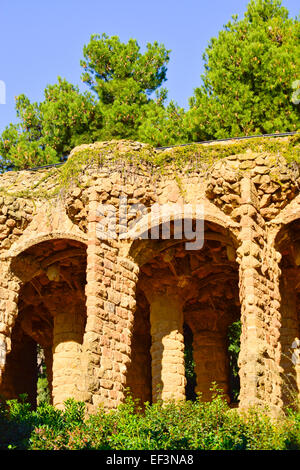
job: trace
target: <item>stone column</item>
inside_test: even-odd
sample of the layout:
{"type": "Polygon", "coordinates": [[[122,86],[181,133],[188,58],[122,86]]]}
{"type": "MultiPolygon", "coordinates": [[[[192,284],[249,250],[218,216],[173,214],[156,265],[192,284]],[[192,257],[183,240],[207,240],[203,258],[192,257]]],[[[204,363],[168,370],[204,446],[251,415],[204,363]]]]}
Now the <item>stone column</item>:
{"type": "Polygon", "coordinates": [[[3,378],[1,385],[0,392],[6,399],[18,398],[20,394],[28,394],[28,402],[34,407],[36,406],[37,384],[37,345],[31,338],[22,332],[19,324],[15,326],[12,336],[12,349],[10,353],[7,357],[6,367],[4,371],[3,378]]]}
{"type": "Polygon", "coordinates": [[[152,388],[151,365],[151,356],[150,351],[151,345],[150,322],[150,315],[148,302],[140,295],[137,296],[137,308],[135,312],[134,324],[133,328],[131,346],[131,360],[127,370],[127,374],[126,387],[130,389],[133,397],[140,400],[142,406],[146,401],[151,402],[152,400],[152,388]]]}
{"type": "Polygon", "coordinates": [[[70,301],[56,310],[54,317],[53,340],[53,380],[52,385],[53,401],[53,405],[63,409],[63,402],[67,399],[73,397],[79,399],[78,390],[77,386],[82,376],[81,363],[81,355],[85,321],[85,312],[80,302],[70,301]]]}
{"type": "Polygon", "coordinates": [[[258,256],[261,252],[261,247],[264,243],[264,233],[261,227],[255,221],[255,217],[257,213],[258,204],[256,192],[250,179],[244,178],[241,182],[241,195],[240,220],[241,230],[239,236],[241,244],[237,251],[240,266],[239,275],[239,283],[241,307],[241,319],[242,325],[241,344],[241,348],[239,356],[240,378],[240,384],[241,386],[239,398],[241,407],[247,407],[262,403],[263,394],[259,387],[259,378],[265,374],[264,365],[260,359],[260,352],[264,334],[263,330],[264,326],[263,324],[264,312],[262,306],[262,295],[259,289],[260,285],[260,279],[259,270],[261,267],[261,261],[258,256]]]}
{"type": "MultiPolygon", "coordinates": [[[[3,259],[1,261],[0,286],[0,385],[4,372],[7,358],[11,350],[11,335],[14,324],[18,314],[18,296],[21,284],[20,280],[14,276],[10,269],[9,260],[3,259]]],[[[0,393],[1,395],[1,388],[0,393]]]]}
{"type": "Polygon", "coordinates": [[[138,266],[132,261],[123,256],[119,256],[119,241],[112,239],[101,241],[101,231],[98,231],[98,225],[101,220],[98,209],[100,201],[101,188],[99,193],[95,190],[90,192],[87,261],[87,282],[86,289],[87,321],[83,347],[83,359],[85,363],[85,376],[86,385],[85,400],[88,404],[89,411],[96,411],[101,403],[106,409],[115,408],[125,399],[126,374],[131,354],[131,339],[135,306],[135,289],[138,277],[138,266]]]}
{"type": "Polygon", "coordinates": [[[201,393],[201,399],[204,401],[208,401],[212,399],[212,394],[210,390],[213,382],[217,383],[218,388],[222,388],[227,399],[229,400],[229,370],[228,357],[225,340],[218,332],[212,331],[198,331],[192,328],[193,334],[193,354],[195,365],[196,381],[197,381],[195,389],[196,393],[201,393]]]}
{"type": "Polygon", "coordinates": [[[186,381],[185,377],[184,356],[183,317],[183,299],[179,296],[177,292],[168,292],[166,293],[155,293],[149,296],[150,306],[150,316],[152,343],[151,347],[152,367],[152,389],[153,401],[159,399],[166,400],[170,399],[181,400],[185,400],[185,389],[186,381]]]}
{"type": "Polygon", "coordinates": [[[279,414],[282,406],[280,386],[281,381],[280,374],[280,345],[279,340],[280,332],[279,291],[277,284],[279,270],[276,253],[271,250],[267,240],[266,226],[259,212],[259,203],[254,183],[246,176],[241,182],[241,204],[236,215],[239,220],[241,230],[239,235],[240,245],[237,251],[240,267],[239,278],[242,329],[241,340],[241,348],[239,356],[240,378],[241,387],[239,398],[241,408],[247,408],[252,405],[268,405],[273,414],[279,414]]]}
{"type": "Polygon", "coordinates": [[[284,272],[280,283],[281,301],[281,328],[280,332],[281,354],[281,360],[280,364],[283,370],[282,375],[282,397],[285,405],[289,405],[293,403],[300,391],[300,380],[299,373],[300,371],[298,355],[298,349],[300,345],[299,338],[298,310],[297,305],[297,297],[296,292],[291,283],[285,276],[284,272]]]}

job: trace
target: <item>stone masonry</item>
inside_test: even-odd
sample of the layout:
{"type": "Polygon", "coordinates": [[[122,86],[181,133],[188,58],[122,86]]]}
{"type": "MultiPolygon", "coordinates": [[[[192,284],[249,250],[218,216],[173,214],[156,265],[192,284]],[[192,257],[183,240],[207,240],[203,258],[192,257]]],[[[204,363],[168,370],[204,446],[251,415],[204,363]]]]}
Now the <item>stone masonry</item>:
{"type": "Polygon", "coordinates": [[[43,348],[53,405],[60,407],[69,396],[85,401],[89,412],[95,412],[101,403],[107,409],[115,407],[124,400],[127,388],[143,402],[169,399],[182,400],[186,398],[185,350],[184,327],[191,331],[196,389],[205,401],[211,398],[211,383],[216,382],[230,402],[231,398],[228,350],[228,326],[241,319],[242,329],[238,366],[240,379],[239,406],[268,405],[273,414],[280,413],[300,392],[300,310],[298,304],[300,292],[300,175],[298,163],[286,160],[286,149],[291,147],[294,157],[300,146],[289,138],[262,138],[254,147],[244,143],[240,150],[236,141],[185,148],[185,156],[177,167],[171,150],[155,150],[137,142],[121,141],[83,145],[73,150],[67,163],[60,167],[35,171],[8,172],[0,176],[0,395],[8,399],[27,392],[32,405],[36,403],[37,371],[37,345],[43,348]],[[187,236],[179,230],[184,220],[189,220],[191,229],[197,234],[197,227],[204,231],[204,243],[199,249],[187,249],[187,236]],[[80,167],[76,178],[69,175],[63,187],[60,183],[64,168],[73,163],[80,167]],[[106,160],[80,160],[79,156],[89,152],[107,155],[106,160]],[[201,159],[202,149],[213,154],[211,160],[201,159]],[[158,171],[158,158],[165,158],[164,171],[158,171]],[[136,164],[146,151],[150,157],[141,164],[136,164]],[[151,212],[153,207],[164,209],[158,214],[151,212]],[[188,205],[190,211],[188,218],[183,208],[188,205]],[[157,159],[152,165],[151,155],[157,159]]]}

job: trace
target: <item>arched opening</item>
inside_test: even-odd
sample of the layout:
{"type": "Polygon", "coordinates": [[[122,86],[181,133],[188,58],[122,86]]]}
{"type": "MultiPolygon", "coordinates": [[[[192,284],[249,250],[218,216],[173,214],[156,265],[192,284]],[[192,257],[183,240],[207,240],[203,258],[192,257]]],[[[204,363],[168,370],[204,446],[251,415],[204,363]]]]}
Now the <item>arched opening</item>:
{"type": "Polygon", "coordinates": [[[17,256],[12,262],[12,270],[22,281],[18,301],[18,315],[14,324],[11,337],[12,347],[8,357],[0,390],[0,394],[7,398],[14,398],[26,392],[32,405],[36,407],[37,397],[37,381],[42,359],[45,365],[51,399],[54,405],[62,406],[65,399],[74,395],[80,376],[80,355],[86,320],[86,304],[85,295],[86,273],[86,245],[75,240],[65,239],[52,239],[32,246],[17,256]]]}
{"type": "MultiPolygon", "coordinates": [[[[152,384],[147,378],[147,395],[155,400],[159,398],[167,399],[172,397],[193,399],[200,393],[203,400],[211,400],[211,384],[215,381],[230,402],[236,401],[231,375],[228,336],[229,325],[240,320],[240,309],[238,285],[238,265],[236,261],[235,246],[228,230],[212,222],[204,222],[204,244],[201,249],[188,250],[185,239],[174,239],[174,224],[171,223],[170,240],[162,239],[162,226],[159,226],[160,238],[152,240],[138,240],[133,243],[131,253],[140,266],[140,273],[137,285],[137,307],[134,321],[140,323],[140,329],[148,339],[139,343],[143,348],[143,365],[148,360],[147,371],[151,367],[152,384]]],[[[140,356],[137,352],[135,330],[133,330],[131,368],[136,370],[136,381],[142,381],[146,366],[138,367],[140,356]]],[[[134,397],[143,401],[143,397],[133,385],[131,378],[127,383],[132,390],[134,397]]]]}
{"type": "Polygon", "coordinates": [[[277,236],[276,241],[276,248],[282,255],[280,263],[281,277],[280,276],[281,318],[280,334],[281,354],[281,359],[280,364],[282,371],[282,398],[285,405],[291,405],[295,404],[299,398],[300,388],[300,308],[299,310],[300,297],[300,220],[295,220],[284,227],[277,236]]]}

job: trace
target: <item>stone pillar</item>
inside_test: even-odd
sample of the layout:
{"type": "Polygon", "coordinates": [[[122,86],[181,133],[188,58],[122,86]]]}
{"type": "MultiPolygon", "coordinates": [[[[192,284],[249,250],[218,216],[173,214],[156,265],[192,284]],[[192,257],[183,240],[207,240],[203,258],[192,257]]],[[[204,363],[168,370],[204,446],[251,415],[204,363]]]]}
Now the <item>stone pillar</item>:
{"type": "Polygon", "coordinates": [[[81,355],[85,321],[85,312],[79,302],[67,302],[65,306],[58,308],[54,316],[53,341],[53,380],[52,385],[53,405],[63,409],[63,402],[67,399],[72,397],[76,399],[79,398],[77,385],[78,385],[82,376],[81,363],[81,355]]]}
{"type": "Polygon", "coordinates": [[[119,255],[119,241],[112,239],[105,239],[98,226],[101,219],[98,211],[102,192],[101,186],[98,190],[94,189],[90,192],[88,224],[87,273],[87,283],[85,292],[87,299],[87,321],[83,347],[83,360],[85,364],[85,400],[88,404],[89,411],[96,411],[99,405],[103,405],[106,409],[115,408],[125,400],[126,374],[131,355],[131,341],[134,313],[136,305],[135,292],[139,269],[137,265],[131,260],[119,255]]]}
{"type": "Polygon", "coordinates": [[[20,280],[11,273],[9,260],[3,259],[1,262],[0,285],[0,385],[5,368],[6,359],[11,350],[11,335],[14,324],[18,314],[18,296],[21,284],[20,280]]]}
{"type": "Polygon", "coordinates": [[[242,330],[241,339],[241,348],[239,357],[240,377],[241,388],[239,396],[240,406],[246,408],[252,405],[268,405],[273,414],[280,413],[282,406],[280,387],[281,380],[280,375],[280,347],[279,338],[280,334],[279,291],[277,287],[278,269],[278,261],[268,244],[265,223],[259,212],[259,203],[254,183],[246,176],[241,182],[241,204],[235,215],[240,224],[241,228],[239,235],[240,245],[237,251],[238,256],[237,260],[240,264],[239,279],[242,330]]]}
{"type": "Polygon", "coordinates": [[[298,310],[297,305],[297,295],[291,284],[283,273],[280,285],[281,299],[281,329],[280,333],[281,353],[281,360],[280,364],[282,368],[282,398],[285,405],[290,405],[294,403],[297,396],[300,392],[300,378],[299,374],[300,370],[297,350],[300,345],[299,338],[298,310]]]}
{"type": "Polygon", "coordinates": [[[166,400],[170,399],[181,400],[185,400],[185,389],[186,381],[185,377],[184,356],[183,317],[183,299],[179,296],[177,292],[168,292],[166,293],[154,293],[148,297],[150,304],[150,316],[152,343],[151,347],[152,367],[152,391],[153,401],[159,399],[166,400]]]}
{"type": "Polygon", "coordinates": [[[20,323],[16,323],[13,330],[12,337],[12,350],[8,355],[1,385],[0,392],[6,399],[18,398],[20,394],[27,394],[29,403],[34,407],[36,406],[37,388],[37,343],[24,333],[20,327],[20,323]]]}
{"type": "Polygon", "coordinates": [[[152,388],[151,365],[151,356],[150,352],[151,344],[149,305],[145,298],[139,295],[137,299],[137,307],[135,314],[132,338],[131,347],[131,360],[127,370],[127,376],[126,387],[129,388],[134,399],[139,399],[142,406],[145,402],[152,402],[152,388]]]}
{"type": "Polygon", "coordinates": [[[229,402],[229,364],[225,338],[221,336],[218,332],[212,331],[198,331],[192,328],[193,334],[193,355],[195,364],[196,382],[195,393],[201,393],[201,399],[204,401],[208,401],[212,399],[212,394],[210,390],[213,382],[217,383],[218,388],[223,389],[225,396],[229,402]]]}

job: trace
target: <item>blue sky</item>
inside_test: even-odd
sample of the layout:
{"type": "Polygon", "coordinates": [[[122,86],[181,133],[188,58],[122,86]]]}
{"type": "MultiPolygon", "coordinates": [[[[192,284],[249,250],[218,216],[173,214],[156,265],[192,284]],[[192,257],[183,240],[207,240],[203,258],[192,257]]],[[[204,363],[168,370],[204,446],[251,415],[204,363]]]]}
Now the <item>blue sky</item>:
{"type": "MultiPolygon", "coordinates": [[[[200,76],[203,71],[202,55],[211,37],[216,35],[233,14],[243,16],[248,0],[155,0],[149,2],[139,0],[52,0],[48,1],[34,0],[0,0],[0,43],[1,47],[0,78],[6,85],[6,105],[0,104],[0,133],[9,122],[15,122],[14,97],[24,92],[33,102],[43,100],[43,91],[47,84],[55,83],[59,75],[80,86],[81,91],[87,88],[80,82],[81,68],[79,63],[82,56],[83,45],[88,43],[91,34],[104,32],[109,35],[117,35],[124,42],[131,38],[137,39],[142,51],[148,42],[159,41],[172,51],[167,74],[168,80],[165,85],[169,91],[169,97],[185,108],[188,104],[188,99],[193,93],[193,89],[200,85],[200,76]]],[[[299,0],[283,0],[282,4],[287,8],[293,17],[299,14],[299,0]]]]}

